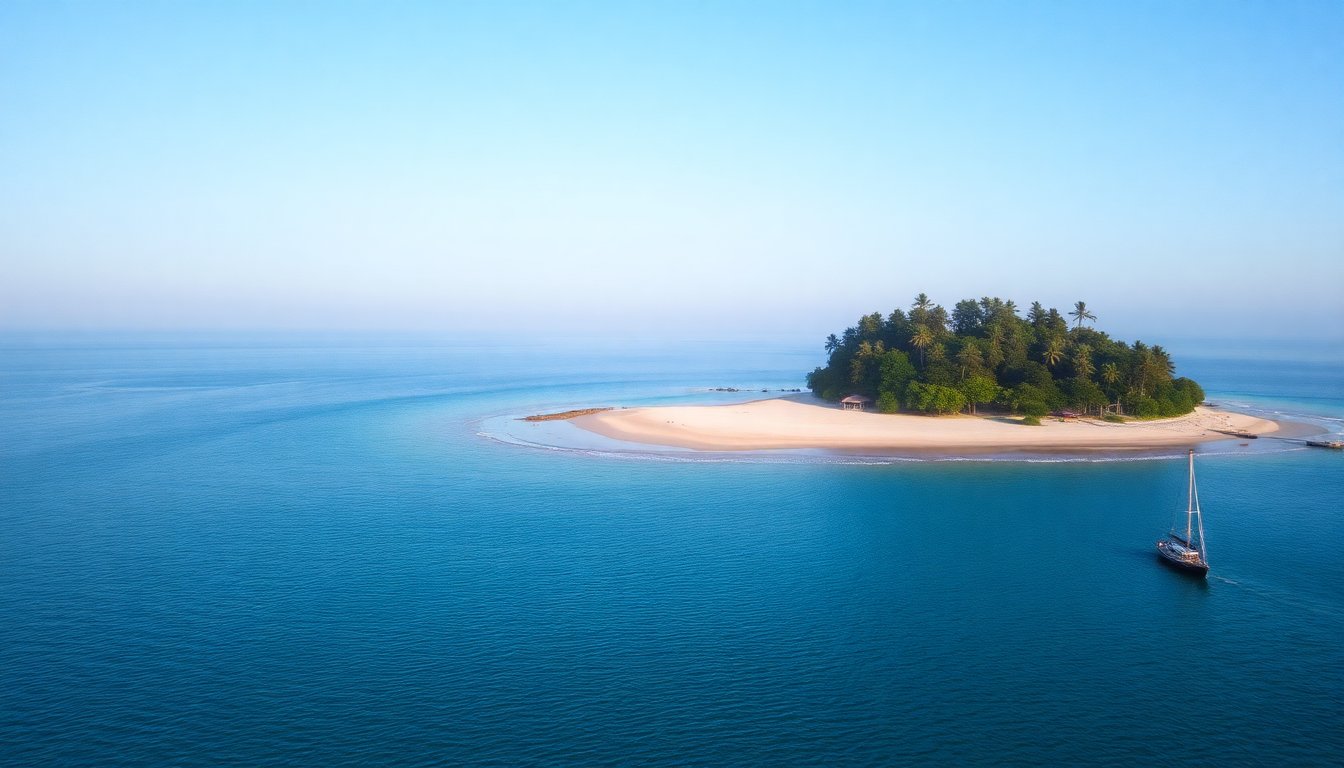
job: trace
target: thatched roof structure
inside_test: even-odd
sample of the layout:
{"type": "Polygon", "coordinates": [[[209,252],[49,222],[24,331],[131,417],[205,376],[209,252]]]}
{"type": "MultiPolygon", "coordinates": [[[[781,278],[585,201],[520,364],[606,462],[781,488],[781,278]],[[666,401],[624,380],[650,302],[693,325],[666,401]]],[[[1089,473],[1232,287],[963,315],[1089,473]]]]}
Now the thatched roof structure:
{"type": "Polygon", "coordinates": [[[862,410],[874,402],[871,398],[861,395],[856,394],[847,396],[840,401],[843,409],[850,410],[862,410]]]}

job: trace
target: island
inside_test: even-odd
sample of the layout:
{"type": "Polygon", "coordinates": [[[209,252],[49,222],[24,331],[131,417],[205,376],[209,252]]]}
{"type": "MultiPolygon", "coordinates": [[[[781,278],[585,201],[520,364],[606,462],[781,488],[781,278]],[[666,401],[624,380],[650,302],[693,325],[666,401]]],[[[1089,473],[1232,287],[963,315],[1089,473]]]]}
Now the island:
{"type": "Polygon", "coordinates": [[[871,399],[878,410],[888,414],[904,411],[934,414],[975,413],[982,406],[1024,416],[1030,425],[1051,411],[1065,410],[1118,419],[1126,415],[1142,418],[1167,417],[1189,413],[1205,399],[1203,389],[1191,379],[1174,377],[1175,364],[1163,347],[1136,341],[1132,346],[1085,325],[1097,316],[1080,300],[1069,313],[1073,327],[1058,310],[1034,301],[1023,318],[1014,302],[992,297],[960,300],[949,313],[920,292],[908,312],[874,313],[861,317],[856,325],[826,339],[827,364],[807,375],[809,389],[824,400],[836,401],[848,396],[871,399]]]}
{"type": "Polygon", "coordinates": [[[1161,346],[1119,341],[1087,325],[1097,318],[1082,300],[1066,316],[1035,301],[1023,317],[1014,302],[989,297],[959,301],[950,313],[920,292],[909,309],[864,315],[856,325],[826,339],[827,362],[806,376],[811,394],[724,405],[610,409],[576,416],[571,423],[584,430],[626,442],[700,450],[727,451],[784,449],[969,454],[996,451],[1140,451],[1212,441],[1288,434],[1279,422],[1203,406],[1204,392],[1196,381],[1175,375],[1175,363],[1161,346]]]}

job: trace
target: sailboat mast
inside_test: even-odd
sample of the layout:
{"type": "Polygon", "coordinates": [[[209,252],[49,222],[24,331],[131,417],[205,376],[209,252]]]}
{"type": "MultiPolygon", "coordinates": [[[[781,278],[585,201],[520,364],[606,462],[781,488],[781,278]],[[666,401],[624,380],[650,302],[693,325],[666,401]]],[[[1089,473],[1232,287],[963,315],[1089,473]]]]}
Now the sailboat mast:
{"type": "Polygon", "coordinates": [[[1193,465],[1193,449],[1190,449],[1188,455],[1189,470],[1188,489],[1187,521],[1186,542],[1187,546],[1193,546],[1191,526],[1194,509],[1195,484],[1193,465]]]}

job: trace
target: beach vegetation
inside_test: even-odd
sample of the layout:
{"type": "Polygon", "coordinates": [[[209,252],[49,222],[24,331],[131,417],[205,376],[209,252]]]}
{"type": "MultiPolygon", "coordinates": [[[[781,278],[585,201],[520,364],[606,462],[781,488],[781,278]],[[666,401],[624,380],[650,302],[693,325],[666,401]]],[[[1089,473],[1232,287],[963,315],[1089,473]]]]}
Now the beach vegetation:
{"type": "Polygon", "coordinates": [[[1005,402],[1013,412],[1031,416],[1044,416],[1052,409],[1052,403],[1061,402],[1057,392],[1049,392],[1035,385],[1028,383],[1023,383],[1006,392],[1005,402]]]}
{"type": "Polygon", "coordinates": [[[888,351],[883,355],[880,368],[879,400],[882,395],[890,395],[897,401],[904,397],[906,389],[909,383],[917,378],[918,372],[905,352],[894,349],[888,351]]]}
{"type": "Polygon", "coordinates": [[[1099,384],[1092,379],[1082,376],[1078,376],[1067,380],[1062,383],[1061,390],[1067,404],[1073,406],[1086,413],[1098,413],[1111,402],[1099,384]]]}
{"type": "Polygon", "coordinates": [[[1066,315],[1033,301],[1022,315],[1014,301],[993,297],[957,301],[950,313],[922,292],[905,308],[863,315],[855,325],[825,339],[826,362],[807,376],[809,390],[833,402],[848,394],[863,394],[879,401],[879,410],[901,409],[925,413],[977,412],[981,407],[1039,417],[1053,410],[1067,409],[1101,417],[1113,411],[1139,418],[1158,418],[1186,414],[1205,399],[1202,388],[1191,379],[1178,377],[1171,355],[1159,345],[1116,340],[1094,326],[1098,316],[1081,300],[1066,315]]]}
{"type": "Polygon", "coordinates": [[[907,389],[907,407],[914,411],[932,414],[950,414],[960,412],[967,404],[966,395],[954,388],[938,384],[927,384],[916,381],[910,383],[907,389]]]}
{"type": "Polygon", "coordinates": [[[978,374],[969,377],[962,383],[961,390],[970,408],[972,414],[976,414],[978,405],[992,402],[999,397],[1000,388],[992,377],[982,374],[978,374]]]}

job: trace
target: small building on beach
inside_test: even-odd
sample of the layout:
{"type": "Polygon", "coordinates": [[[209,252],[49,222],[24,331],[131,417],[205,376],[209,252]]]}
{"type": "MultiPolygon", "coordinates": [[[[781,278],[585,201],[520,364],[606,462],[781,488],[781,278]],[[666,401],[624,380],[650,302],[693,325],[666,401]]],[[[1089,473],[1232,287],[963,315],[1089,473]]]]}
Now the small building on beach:
{"type": "Polygon", "coordinates": [[[858,394],[845,397],[840,402],[843,410],[857,410],[861,411],[873,404],[873,399],[858,394]]]}

